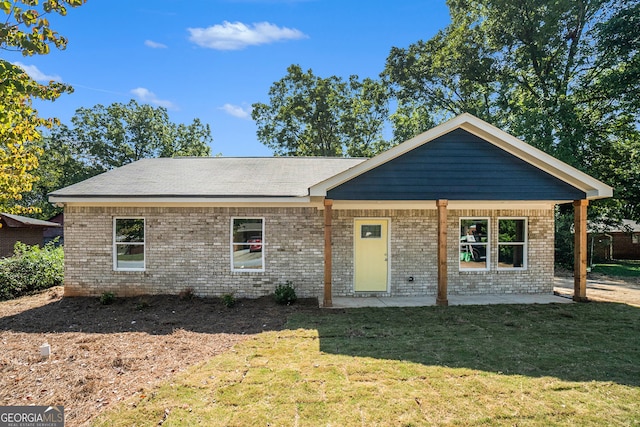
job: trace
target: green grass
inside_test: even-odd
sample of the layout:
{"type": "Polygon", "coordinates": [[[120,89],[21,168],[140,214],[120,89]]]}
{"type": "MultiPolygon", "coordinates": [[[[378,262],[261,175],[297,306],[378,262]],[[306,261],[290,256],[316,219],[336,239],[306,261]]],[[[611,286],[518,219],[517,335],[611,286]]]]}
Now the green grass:
{"type": "Polygon", "coordinates": [[[640,261],[636,260],[617,260],[611,263],[601,264],[595,264],[592,268],[592,272],[610,276],[627,277],[640,277],[640,261]]]}
{"type": "Polygon", "coordinates": [[[102,415],[95,425],[156,425],[168,413],[163,426],[208,425],[212,426],[287,425],[309,426],[442,425],[459,426],[640,425],[640,309],[621,304],[589,303],[566,305],[520,305],[326,310],[314,315],[298,314],[289,319],[287,331],[263,333],[225,353],[189,370],[157,388],[102,415]]]}

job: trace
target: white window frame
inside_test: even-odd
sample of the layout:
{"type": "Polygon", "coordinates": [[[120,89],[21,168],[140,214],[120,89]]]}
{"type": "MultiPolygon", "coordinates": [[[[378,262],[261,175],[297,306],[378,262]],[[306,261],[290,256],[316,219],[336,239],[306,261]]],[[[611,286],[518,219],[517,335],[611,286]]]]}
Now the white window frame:
{"type": "Polygon", "coordinates": [[[131,271],[135,272],[146,271],[146,244],[147,240],[146,221],[145,217],[113,217],[112,232],[113,245],[112,249],[113,261],[113,271],[131,271]],[[116,224],[118,220],[143,220],[143,242],[117,242],[116,235],[116,224]],[[143,268],[118,268],[118,260],[117,249],[118,245],[143,246],[143,268]]]}
{"type": "MultiPolygon", "coordinates": [[[[460,272],[485,272],[490,271],[491,263],[491,243],[492,239],[491,224],[491,220],[489,217],[479,216],[468,216],[464,217],[460,217],[458,223],[458,236],[462,226],[462,221],[467,220],[479,220],[486,221],[487,227],[487,242],[473,242],[471,246],[484,246],[485,248],[486,259],[484,268],[463,268],[461,264],[460,255],[462,246],[468,243],[460,241],[459,242],[457,250],[458,256],[458,267],[460,272]]],[[[460,239],[459,235],[458,239],[460,239]]]]}
{"type": "Polygon", "coordinates": [[[264,272],[266,268],[266,254],[265,256],[266,248],[266,240],[265,235],[266,221],[265,217],[243,216],[236,216],[230,218],[230,264],[232,272],[249,273],[264,272]],[[234,242],[234,224],[235,220],[261,220],[261,237],[262,240],[261,245],[261,269],[251,268],[240,268],[242,269],[235,268],[234,261],[234,245],[250,245],[245,242],[234,242]]]}
{"type": "Polygon", "coordinates": [[[497,251],[497,270],[502,271],[520,271],[528,269],[528,217],[498,217],[496,225],[497,227],[496,237],[497,251]],[[500,220],[524,220],[524,231],[523,229],[524,238],[524,242],[500,242],[500,220]],[[523,267],[500,267],[499,260],[501,246],[523,246],[523,267]]]}

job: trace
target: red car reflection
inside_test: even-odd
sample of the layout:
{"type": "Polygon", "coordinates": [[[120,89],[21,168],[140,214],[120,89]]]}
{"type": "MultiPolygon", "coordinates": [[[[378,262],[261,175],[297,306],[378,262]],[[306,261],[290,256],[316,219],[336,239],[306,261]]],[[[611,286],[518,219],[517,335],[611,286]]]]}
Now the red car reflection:
{"type": "Polygon", "coordinates": [[[250,243],[249,247],[249,251],[252,252],[260,252],[262,249],[262,240],[260,236],[256,236],[249,238],[246,243],[250,243]]]}

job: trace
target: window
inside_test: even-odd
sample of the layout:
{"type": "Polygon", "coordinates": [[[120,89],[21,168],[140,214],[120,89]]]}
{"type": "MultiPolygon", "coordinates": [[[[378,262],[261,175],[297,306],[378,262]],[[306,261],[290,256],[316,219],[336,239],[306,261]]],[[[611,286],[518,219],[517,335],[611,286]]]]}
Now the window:
{"type": "Polygon", "coordinates": [[[632,236],[632,244],[639,244],[640,242],[640,233],[633,233],[632,236]]]}
{"type": "Polygon", "coordinates": [[[498,269],[526,269],[526,247],[527,223],[525,219],[498,219],[498,269]]]}
{"type": "Polygon", "coordinates": [[[141,218],[128,219],[122,218],[114,218],[114,270],[121,271],[141,271],[145,270],[145,220],[141,218]]]}
{"type": "Polygon", "coordinates": [[[382,226],[379,224],[367,225],[369,224],[362,224],[361,227],[361,238],[364,239],[374,239],[372,238],[380,239],[382,236],[381,232],[382,226]]]}
{"type": "Polygon", "coordinates": [[[460,249],[459,264],[460,270],[467,270],[476,271],[489,269],[489,221],[485,218],[462,218],[460,221],[460,249]]]}
{"type": "Polygon", "coordinates": [[[264,271],[264,218],[232,218],[231,243],[232,271],[264,271]]]}

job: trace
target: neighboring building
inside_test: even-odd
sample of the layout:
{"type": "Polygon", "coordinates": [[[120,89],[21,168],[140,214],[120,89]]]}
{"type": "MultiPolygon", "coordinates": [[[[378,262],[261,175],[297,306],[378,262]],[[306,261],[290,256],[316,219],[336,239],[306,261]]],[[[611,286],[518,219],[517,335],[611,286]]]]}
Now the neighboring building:
{"type": "Polygon", "coordinates": [[[49,229],[61,229],[62,225],[52,222],[39,220],[22,216],[3,213],[0,213],[0,257],[8,257],[13,255],[15,243],[19,241],[28,245],[38,245],[42,246],[44,243],[44,232],[49,229]]]}
{"type": "Polygon", "coordinates": [[[589,232],[589,244],[593,252],[593,261],[597,262],[605,260],[614,260],[618,259],[631,260],[640,260],[640,223],[626,219],[616,226],[590,227],[589,232]]]}
{"type": "Polygon", "coordinates": [[[56,241],[56,245],[64,245],[64,227],[63,229],[64,221],[64,214],[60,213],[47,220],[60,226],[56,227],[48,227],[43,230],[44,243],[46,244],[52,241],[56,241]]]}
{"type": "Polygon", "coordinates": [[[232,292],[237,297],[256,297],[272,293],[277,284],[292,281],[300,297],[317,297],[329,307],[333,296],[434,296],[438,304],[447,305],[447,294],[553,293],[554,250],[554,205],[573,202],[576,209],[577,251],[576,299],[584,298],[586,278],[586,207],[589,200],[612,196],[612,188],[471,115],[464,114],[370,159],[338,158],[216,158],[150,159],[138,161],[52,193],[49,201],[65,205],[65,295],[98,295],[109,290],[119,295],[154,294],[176,294],[189,288],[198,296],[218,296],[232,292]]]}

